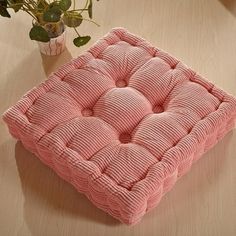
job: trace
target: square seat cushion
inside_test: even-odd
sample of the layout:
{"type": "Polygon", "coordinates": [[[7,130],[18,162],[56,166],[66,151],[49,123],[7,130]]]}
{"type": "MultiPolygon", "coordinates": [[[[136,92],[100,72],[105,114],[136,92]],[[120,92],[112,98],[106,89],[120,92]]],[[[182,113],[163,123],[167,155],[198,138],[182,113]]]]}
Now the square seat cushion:
{"type": "Polygon", "coordinates": [[[87,51],[77,58],[72,60],[50,75],[48,79],[22,97],[19,102],[5,112],[3,117],[8,126],[10,133],[22,142],[26,149],[30,150],[44,163],[51,168],[62,178],[70,183],[80,192],[84,194],[99,208],[126,224],[134,224],[140,221],[143,215],[157,205],[164,194],[172,188],[178,178],[187,172],[195,161],[229,131],[233,128],[236,115],[236,99],[206,80],[182,63],[165,52],[153,46],[144,39],[133,34],[122,28],[114,28],[87,51]]]}

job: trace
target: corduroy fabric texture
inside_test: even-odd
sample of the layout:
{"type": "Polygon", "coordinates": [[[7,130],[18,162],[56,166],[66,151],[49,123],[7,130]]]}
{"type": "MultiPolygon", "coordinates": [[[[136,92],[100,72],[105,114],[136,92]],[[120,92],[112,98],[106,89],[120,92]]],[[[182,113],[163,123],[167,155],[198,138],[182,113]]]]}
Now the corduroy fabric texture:
{"type": "Polygon", "coordinates": [[[236,116],[236,99],[206,80],[175,58],[151,45],[145,40],[130,33],[124,28],[115,28],[79,57],[71,61],[49,76],[47,80],[23,96],[21,100],[4,114],[4,119],[8,126],[11,134],[22,142],[25,147],[36,155],[44,163],[49,166],[61,177],[72,184],[78,191],[83,193],[98,207],[124,223],[129,224],[136,224],[146,212],[155,207],[166,192],[171,189],[177,179],[188,171],[193,163],[207,150],[226,134],[233,127],[236,116]]]}

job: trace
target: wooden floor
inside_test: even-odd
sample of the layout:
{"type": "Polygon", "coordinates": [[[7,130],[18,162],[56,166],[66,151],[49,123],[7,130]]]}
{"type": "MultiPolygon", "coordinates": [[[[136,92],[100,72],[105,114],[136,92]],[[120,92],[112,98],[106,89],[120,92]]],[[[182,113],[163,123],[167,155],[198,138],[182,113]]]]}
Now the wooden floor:
{"type": "MultiPolygon", "coordinates": [[[[197,163],[193,166],[192,171],[180,180],[172,191],[165,196],[159,206],[145,216],[140,224],[130,227],[121,224],[111,217],[95,207],[81,194],[77,193],[73,187],[63,181],[49,169],[42,164],[18,142],[9,135],[5,125],[1,120],[0,125],[0,236],[7,236],[72,236],[76,235],[85,236],[89,235],[104,236],[108,235],[137,236],[145,235],[166,236],[236,236],[236,130],[232,131],[197,163]]],[[[18,14],[10,19],[0,19],[0,113],[16,102],[25,92],[45,79],[47,75],[71,58],[77,56],[113,27],[122,26],[134,33],[141,35],[155,45],[167,51],[183,61],[208,79],[232,94],[236,95],[236,0],[210,0],[120,0],[116,1],[102,0],[98,2],[94,1],[94,16],[101,27],[86,23],[81,27],[81,34],[91,33],[92,41],[84,47],[79,49],[73,46],[72,41],[74,35],[72,31],[68,32],[67,50],[58,57],[45,57],[40,54],[36,43],[29,40],[28,34],[31,24],[30,18],[23,14],[18,14]]]]}

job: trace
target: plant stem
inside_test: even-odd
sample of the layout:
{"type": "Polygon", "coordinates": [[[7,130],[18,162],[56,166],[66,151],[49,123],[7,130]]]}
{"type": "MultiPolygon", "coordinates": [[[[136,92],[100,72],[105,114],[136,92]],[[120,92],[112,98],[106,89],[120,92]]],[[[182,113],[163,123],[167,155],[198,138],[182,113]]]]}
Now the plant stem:
{"type": "Polygon", "coordinates": [[[18,10],[21,10],[25,12],[30,15],[33,19],[37,20],[37,18],[32,11],[28,8],[27,9],[28,5],[25,5],[21,3],[15,3],[13,4],[9,4],[9,7],[7,8],[14,8],[16,6],[20,6],[22,7],[18,10]]]}
{"type": "Polygon", "coordinates": [[[83,19],[83,20],[91,22],[98,26],[101,26],[99,24],[94,21],[90,19],[84,18],[83,17],[81,18],[82,17],[73,16],[73,18],[83,19]]]}
{"type": "Polygon", "coordinates": [[[35,8],[31,6],[29,2],[25,1],[24,4],[27,8],[26,9],[31,12],[31,13],[35,15],[36,13],[36,12],[35,8]]]}
{"type": "MultiPolygon", "coordinates": [[[[27,1],[28,3],[28,4],[33,6],[33,9],[37,8],[37,5],[35,1],[33,0],[29,0],[27,1]]],[[[25,1],[26,1],[26,0],[25,0],[25,1]]]]}
{"type": "Polygon", "coordinates": [[[87,11],[88,9],[87,8],[85,9],[79,8],[81,9],[75,9],[67,11],[68,12],[81,11],[82,12],[83,11],[87,11]]]}
{"type": "Polygon", "coordinates": [[[21,10],[26,12],[27,13],[33,18],[37,21],[38,21],[37,17],[25,8],[23,7],[21,10]]]}
{"type": "Polygon", "coordinates": [[[74,26],[74,29],[78,36],[80,37],[80,35],[76,28],[74,26]]]}
{"type": "Polygon", "coordinates": [[[84,8],[81,10],[80,15],[86,8],[87,10],[87,7],[89,0],[86,0],[86,1],[84,8]]]}
{"type": "Polygon", "coordinates": [[[13,8],[15,6],[23,6],[23,4],[21,3],[16,3],[12,4],[9,4],[8,8],[13,8]]]}
{"type": "Polygon", "coordinates": [[[34,5],[32,5],[32,3],[28,1],[25,0],[24,3],[28,8],[29,9],[32,11],[34,11],[34,5]]]}

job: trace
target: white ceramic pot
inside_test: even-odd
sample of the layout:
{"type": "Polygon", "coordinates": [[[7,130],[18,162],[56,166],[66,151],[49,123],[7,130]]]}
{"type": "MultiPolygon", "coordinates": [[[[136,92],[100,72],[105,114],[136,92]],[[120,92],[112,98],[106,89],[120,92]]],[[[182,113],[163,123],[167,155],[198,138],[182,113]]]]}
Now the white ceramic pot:
{"type": "Polygon", "coordinates": [[[57,36],[59,37],[51,38],[49,42],[38,42],[39,48],[41,53],[49,56],[53,56],[58,55],[63,52],[64,48],[65,50],[66,38],[66,30],[64,30],[64,31],[61,35],[57,36]]]}

